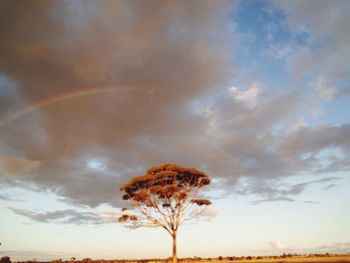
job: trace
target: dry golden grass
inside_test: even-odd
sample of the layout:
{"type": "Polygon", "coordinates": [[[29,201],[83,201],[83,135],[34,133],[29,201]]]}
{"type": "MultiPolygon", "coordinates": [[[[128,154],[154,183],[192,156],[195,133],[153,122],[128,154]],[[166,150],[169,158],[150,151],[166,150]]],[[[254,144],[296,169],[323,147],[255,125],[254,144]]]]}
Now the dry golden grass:
{"type": "Polygon", "coordinates": [[[243,263],[342,263],[350,263],[350,255],[347,256],[343,256],[321,257],[297,257],[282,259],[272,259],[266,258],[260,259],[244,260],[222,261],[212,260],[214,261],[206,261],[202,263],[231,263],[229,262],[236,263],[238,262],[243,263]]]}

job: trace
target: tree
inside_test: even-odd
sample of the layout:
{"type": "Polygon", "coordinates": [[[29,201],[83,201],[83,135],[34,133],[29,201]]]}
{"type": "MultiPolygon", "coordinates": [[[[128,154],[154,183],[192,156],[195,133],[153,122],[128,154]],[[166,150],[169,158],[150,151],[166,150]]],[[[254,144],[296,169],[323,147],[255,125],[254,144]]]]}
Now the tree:
{"type": "Polygon", "coordinates": [[[121,186],[120,190],[124,193],[122,199],[131,202],[131,209],[122,208],[122,214],[117,221],[128,224],[126,225],[133,229],[140,227],[162,227],[171,235],[173,243],[173,248],[172,252],[173,258],[173,263],[177,263],[177,256],[176,241],[178,228],[184,222],[199,216],[211,202],[208,200],[199,198],[201,189],[210,183],[210,178],[204,173],[194,168],[188,168],[173,164],[166,164],[158,166],[152,167],[148,169],[145,175],[135,177],[121,186]]]}

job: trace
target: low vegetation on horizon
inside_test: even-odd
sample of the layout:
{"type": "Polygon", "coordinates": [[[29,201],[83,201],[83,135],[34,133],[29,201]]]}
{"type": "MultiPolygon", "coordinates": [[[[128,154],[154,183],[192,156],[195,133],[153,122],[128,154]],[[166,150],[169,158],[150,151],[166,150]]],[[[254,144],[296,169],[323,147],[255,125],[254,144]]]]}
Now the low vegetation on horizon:
{"type": "MultiPolygon", "coordinates": [[[[207,258],[196,257],[190,258],[178,258],[178,262],[189,262],[194,263],[198,262],[203,263],[227,263],[231,262],[250,263],[320,263],[350,263],[350,254],[310,254],[306,255],[290,254],[283,254],[279,256],[247,256],[237,257],[233,256],[229,257],[207,258]]],[[[45,262],[56,263],[168,263],[172,262],[172,257],[165,259],[114,259],[110,260],[100,259],[94,259],[86,258],[81,260],[77,260],[73,257],[69,260],[64,260],[60,259],[48,261],[27,260],[27,261],[11,261],[9,257],[1,257],[0,263],[34,263],[45,262]]]]}

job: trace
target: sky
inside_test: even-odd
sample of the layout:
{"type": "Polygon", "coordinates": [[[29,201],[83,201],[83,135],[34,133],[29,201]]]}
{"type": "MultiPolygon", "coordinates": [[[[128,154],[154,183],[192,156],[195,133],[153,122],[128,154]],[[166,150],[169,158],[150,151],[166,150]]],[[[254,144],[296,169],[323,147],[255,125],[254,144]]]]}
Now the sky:
{"type": "Polygon", "coordinates": [[[178,233],[178,257],[198,256],[205,257],[299,253],[350,253],[350,247],[350,160],[350,16],[350,2],[346,0],[274,1],[45,1],[2,1],[0,5],[0,256],[9,255],[13,260],[36,259],[41,260],[79,258],[164,258],[171,255],[171,239],[163,229],[139,229],[130,231],[116,221],[124,204],[118,187],[132,177],[144,174],[149,167],[166,163],[173,163],[202,170],[213,179],[205,194],[213,201],[204,218],[183,226],[178,233]]]}

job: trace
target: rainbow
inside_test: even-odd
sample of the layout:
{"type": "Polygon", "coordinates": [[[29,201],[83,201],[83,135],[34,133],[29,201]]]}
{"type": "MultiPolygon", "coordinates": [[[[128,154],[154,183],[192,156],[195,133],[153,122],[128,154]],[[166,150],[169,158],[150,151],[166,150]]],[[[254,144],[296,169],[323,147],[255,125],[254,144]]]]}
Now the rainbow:
{"type": "Polygon", "coordinates": [[[33,103],[27,107],[21,109],[13,112],[9,114],[0,120],[0,127],[25,115],[41,108],[67,100],[85,96],[88,96],[96,94],[103,93],[121,91],[142,91],[148,93],[150,93],[154,90],[149,88],[144,88],[129,86],[103,86],[105,87],[85,88],[76,89],[72,91],[54,95],[38,101],[33,103]]]}

